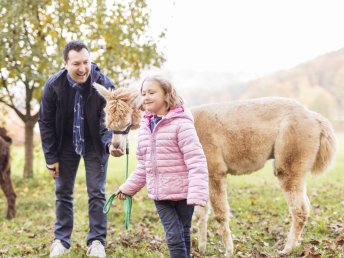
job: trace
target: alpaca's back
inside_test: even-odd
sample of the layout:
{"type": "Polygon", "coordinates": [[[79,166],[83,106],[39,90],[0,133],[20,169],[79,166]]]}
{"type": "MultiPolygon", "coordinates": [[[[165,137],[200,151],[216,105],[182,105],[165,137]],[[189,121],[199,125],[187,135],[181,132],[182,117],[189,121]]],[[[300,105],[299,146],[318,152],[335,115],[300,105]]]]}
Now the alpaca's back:
{"type": "Polygon", "coordinates": [[[195,120],[195,124],[199,137],[208,159],[221,159],[222,166],[227,166],[227,172],[234,174],[243,174],[252,172],[262,168],[267,160],[273,158],[277,155],[276,150],[277,146],[289,146],[291,149],[296,144],[302,143],[308,150],[309,159],[313,162],[318,151],[321,131],[319,124],[310,111],[297,102],[286,98],[281,98],[269,97],[242,101],[204,105],[192,109],[195,120]],[[281,140],[281,132],[286,132],[283,136],[283,144],[281,145],[276,141],[281,140]],[[221,151],[214,151],[214,148],[221,149],[221,151]]]}

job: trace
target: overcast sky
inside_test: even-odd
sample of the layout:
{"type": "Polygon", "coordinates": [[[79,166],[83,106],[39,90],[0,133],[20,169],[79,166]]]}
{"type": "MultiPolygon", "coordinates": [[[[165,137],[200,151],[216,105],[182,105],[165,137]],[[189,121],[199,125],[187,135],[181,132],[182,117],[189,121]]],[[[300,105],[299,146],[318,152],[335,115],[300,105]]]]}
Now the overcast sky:
{"type": "Polygon", "coordinates": [[[335,0],[209,0],[148,0],[151,11],[151,24],[150,28],[153,34],[165,28],[167,29],[166,39],[161,42],[160,46],[166,55],[167,59],[165,66],[166,70],[173,70],[218,71],[249,74],[256,76],[291,67],[325,53],[337,50],[344,47],[344,35],[343,31],[344,25],[344,1],[335,0]]]}

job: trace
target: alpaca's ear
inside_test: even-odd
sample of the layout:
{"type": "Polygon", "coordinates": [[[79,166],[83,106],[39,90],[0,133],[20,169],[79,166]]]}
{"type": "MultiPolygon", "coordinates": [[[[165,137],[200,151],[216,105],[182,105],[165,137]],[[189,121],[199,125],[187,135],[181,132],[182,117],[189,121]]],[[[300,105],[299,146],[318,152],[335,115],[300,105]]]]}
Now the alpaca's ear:
{"type": "Polygon", "coordinates": [[[144,105],[143,102],[144,104],[144,99],[139,95],[136,100],[136,109],[138,109],[142,111],[146,110],[144,109],[144,105]]]}
{"type": "Polygon", "coordinates": [[[143,99],[139,93],[138,95],[138,92],[137,92],[132,95],[133,101],[132,99],[133,107],[134,109],[138,109],[143,111],[144,110],[143,107],[143,99]]]}
{"type": "Polygon", "coordinates": [[[130,102],[132,103],[133,107],[136,107],[138,102],[139,97],[140,99],[138,92],[139,91],[133,90],[132,90],[129,99],[130,97],[130,102]]]}
{"type": "Polygon", "coordinates": [[[9,144],[13,143],[12,142],[12,138],[7,135],[7,131],[4,127],[0,127],[0,137],[1,137],[9,144]]]}
{"type": "Polygon", "coordinates": [[[108,101],[110,98],[112,94],[113,93],[109,90],[108,90],[103,86],[99,84],[94,82],[93,85],[93,86],[102,97],[103,97],[108,101]]]}

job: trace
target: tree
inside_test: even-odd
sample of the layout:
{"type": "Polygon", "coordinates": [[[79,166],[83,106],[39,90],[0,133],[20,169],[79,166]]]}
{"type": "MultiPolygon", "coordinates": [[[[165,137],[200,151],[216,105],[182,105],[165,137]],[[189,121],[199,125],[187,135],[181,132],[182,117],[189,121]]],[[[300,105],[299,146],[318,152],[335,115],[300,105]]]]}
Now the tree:
{"type": "MultiPolygon", "coordinates": [[[[59,70],[63,65],[63,59],[62,54],[64,45],[70,40],[77,39],[86,43],[90,47],[92,60],[101,66],[102,71],[110,77],[119,86],[125,85],[129,79],[139,75],[143,69],[154,66],[159,67],[164,61],[163,54],[158,51],[156,43],[147,33],[149,22],[149,11],[145,0],[125,0],[121,1],[89,0],[80,1],[76,0],[40,0],[24,1],[9,0],[0,2],[0,92],[0,102],[13,109],[25,124],[25,154],[24,177],[33,177],[33,130],[38,118],[38,105],[41,95],[41,90],[48,77],[59,70]]],[[[164,37],[163,32],[159,38],[164,37]]]]}

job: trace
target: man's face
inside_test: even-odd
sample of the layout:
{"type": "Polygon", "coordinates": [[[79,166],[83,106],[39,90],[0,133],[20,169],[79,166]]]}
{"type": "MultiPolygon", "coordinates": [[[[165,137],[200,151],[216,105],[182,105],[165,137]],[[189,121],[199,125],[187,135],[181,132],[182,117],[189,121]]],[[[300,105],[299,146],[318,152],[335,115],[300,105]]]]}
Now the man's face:
{"type": "Polygon", "coordinates": [[[91,68],[91,62],[90,58],[89,53],[84,47],[82,50],[78,52],[74,50],[69,51],[68,55],[68,59],[65,63],[65,69],[69,71],[68,72],[71,77],[76,83],[81,84],[86,82],[90,74],[91,68]]]}

